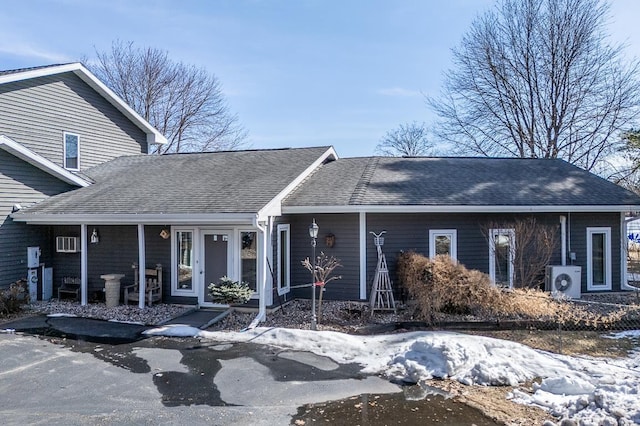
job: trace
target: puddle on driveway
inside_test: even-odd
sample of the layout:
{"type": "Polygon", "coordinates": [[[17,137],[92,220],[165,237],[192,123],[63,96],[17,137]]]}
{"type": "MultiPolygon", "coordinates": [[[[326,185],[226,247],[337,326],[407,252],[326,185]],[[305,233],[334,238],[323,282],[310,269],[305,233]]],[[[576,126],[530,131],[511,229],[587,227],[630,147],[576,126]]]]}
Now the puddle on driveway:
{"type": "Polygon", "coordinates": [[[334,425],[356,425],[365,426],[399,424],[400,425],[429,424],[495,426],[501,425],[474,408],[456,402],[441,395],[430,395],[421,400],[408,400],[405,394],[408,389],[403,393],[376,395],[366,394],[341,400],[318,404],[309,404],[299,408],[291,423],[293,425],[329,424],[334,425]]]}
{"type": "MultiPolygon", "coordinates": [[[[351,380],[366,381],[368,376],[362,375],[358,364],[337,364],[327,359],[303,352],[287,351],[263,345],[203,343],[199,339],[155,337],[131,343],[114,345],[69,339],[64,339],[47,336],[46,340],[65,346],[71,351],[89,354],[100,360],[135,374],[148,374],[159,393],[162,404],[168,407],[197,405],[220,406],[233,406],[238,404],[237,399],[224,400],[216,383],[216,376],[226,362],[246,358],[264,366],[270,379],[283,384],[272,389],[288,389],[287,382],[293,382],[291,390],[307,381],[317,382],[351,380]]],[[[367,425],[390,424],[428,424],[435,423],[485,426],[498,424],[477,410],[460,403],[455,402],[433,389],[424,389],[417,386],[405,386],[402,392],[387,394],[363,394],[355,397],[319,404],[310,404],[301,406],[291,422],[297,424],[310,424],[317,421],[332,424],[354,424],[367,425]]],[[[243,385],[242,389],[251,392],[261,391],[243,385]]]]}

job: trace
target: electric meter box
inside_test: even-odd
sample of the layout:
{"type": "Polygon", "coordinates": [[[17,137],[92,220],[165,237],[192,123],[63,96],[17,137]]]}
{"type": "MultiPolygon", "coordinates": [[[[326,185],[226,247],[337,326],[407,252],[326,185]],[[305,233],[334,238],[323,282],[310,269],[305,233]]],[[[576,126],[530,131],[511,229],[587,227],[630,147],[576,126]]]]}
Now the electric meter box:
{"type": "Polygon", "coordinates": [[[40,264],[40,256],[41,252],[39,247],[28,247],[27,250],[27,267],[30,268],[38,268],[40,264]]]}

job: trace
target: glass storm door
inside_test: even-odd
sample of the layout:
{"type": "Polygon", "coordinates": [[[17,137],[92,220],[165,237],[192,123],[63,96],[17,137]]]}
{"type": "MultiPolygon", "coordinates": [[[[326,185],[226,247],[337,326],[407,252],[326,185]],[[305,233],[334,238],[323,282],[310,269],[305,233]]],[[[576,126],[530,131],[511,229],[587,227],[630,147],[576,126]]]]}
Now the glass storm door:
{"type": "Polygon", "coordinates": [[[202,293],[199,298],[201,303],[213,303],[208,291],[209,284],[218,283],[221,277],[230,275],[232,235],[231,231],[202,231],[202,269],[201,274],[203,277],[202,293]]]}

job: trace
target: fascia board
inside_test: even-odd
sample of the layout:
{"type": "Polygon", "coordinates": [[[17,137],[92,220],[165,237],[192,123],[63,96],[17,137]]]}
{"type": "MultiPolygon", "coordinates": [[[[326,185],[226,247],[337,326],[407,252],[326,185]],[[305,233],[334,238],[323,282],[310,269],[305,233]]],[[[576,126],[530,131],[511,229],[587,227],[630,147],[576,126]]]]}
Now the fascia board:
{"type": "Polygon", "coordinates": [[[11,215],[14,221],[23,222],[30,224],[51,225],[60,225],[85,223],[109,225],[131,225],[135,224],[158,225],[196,225],[219,224],[253,224],[256,216],[255,213],[238,214],[234,213],[226,214],[40,214],[20,211],[11,215]]]}
{"type": "Polygon", "coordinates": [[[482,206],[438,205],[434,206],[414,205],[396,205],[392,206],[382,205],[354,205],[350,206],[282,206],[282,214],[342,213],[465,213],[535,213],[590,212],[617,212],[640,211],[640,205],[583,205],[531,206],[514,206],[506,205],[482,206]]]}
{"type": "Polygon", "coordinates": [[[67,183],[82,187],[86,187],[90,185],[90,183],[51,161],[30,150],[22,145],[3,135],[0,135],[0,148],[47,173],[67,183]]]}
{"type": "Polygon", "coordinates": [[[68,72],[72,72],[75,74],[107,100],[142,130],[147,134],[147,143],[152,144],[166,144],[167,140],[162,134],[136,112],[132,108],[80,63],[73,63],[8,74],[0,77],[0,84],[19,81],[58,74],[68,72]]]}
{"type": "Polygon", "coordinates": [[[330,147],[320,156],[306,169],[292,181],[279,193],[262,208],[258,213],[259,220],[263,220],[267,217],[272,216],[278,216],[282,214],[282,200],[288,195],[301,183],[308,177],[325,161],[329,158],[338,159],[337,153],[333,147],[330,147]]]}

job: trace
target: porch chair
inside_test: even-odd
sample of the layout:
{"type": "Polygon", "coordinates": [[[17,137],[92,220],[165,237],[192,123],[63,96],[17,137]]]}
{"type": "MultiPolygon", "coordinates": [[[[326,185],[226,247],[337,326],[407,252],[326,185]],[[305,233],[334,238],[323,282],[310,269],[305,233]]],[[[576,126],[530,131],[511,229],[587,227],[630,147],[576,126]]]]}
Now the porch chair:
{"type": "MultiPolygon", "coordinates": [[[[157,264],[155,269],[145,269],[145,278],[146,286],[145,293],[146,305],[151,306],[153,302],[162,302],[162,264],[157,264]]],[[[133,263],[132,267],[134,270],[134,285],[124,286],[124,304],[127,305],[130,301],[138,303],[140,299],[139,282],[139,268],[137,263],[133,263]]]]}
{"type": "Polygon", "coordinates": [[[80,295],[81,279],[76,277],[67,277],[62,278],[61,284],[58,289],[58,300],[62,300],[61,299],[62,294],[73,295],[77,301],[81,300],[80,299],[80,295]]]}

